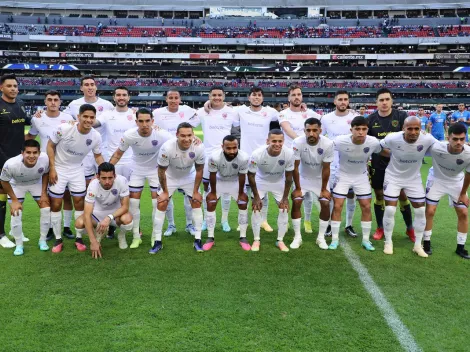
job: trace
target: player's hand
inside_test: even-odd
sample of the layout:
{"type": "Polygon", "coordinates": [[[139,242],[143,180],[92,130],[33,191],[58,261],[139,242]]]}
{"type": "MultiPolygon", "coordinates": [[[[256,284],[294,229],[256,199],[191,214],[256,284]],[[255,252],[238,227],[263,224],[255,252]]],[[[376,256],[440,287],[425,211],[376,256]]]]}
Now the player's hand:
{"type": "Polygon", "coordinates": [[[193,144],[196,146],[200,145],[201,143],[202,145],[202,141],[199,137],[195,136],[194,136],[193,140],[193,144]]]}
{"type": "Polygon", "coordinates": [[[157,197],[157,201],[158,203],[167,202],[169,201],[169,196],[168,192],[164,192],[160,193],[157,197]]]}
{"type": "Polygon", "coordinates": [[[17,200],[14,201],[13,200],[10,206],[10,210],[11,216],[19,216],[21,213],[23,209],[22,207],[22,203],[17,200]]]}
{"type": "Polygon", "coordinates": [[[41,204],[41,206],[49,205],[49,195],[48,197],[47,192],[43,193],[42,193],[39,200],[39,204],[41,204]]]}
{"type": "Polygon", "coordinates": [[[96,229],[98,233],[104,234],[109,228],[110,222],[111,224],[111,220],[110,218],[106,216],[107,217],[98,224],[96,229]]]}
{"type": "Polygon", "coordinates": [[[282,198],[278,205],[279,209],[286,211],[290,210],[289,209],[289,202],[287,198],[282,198]]]}
{"type": "Polygon", "coordinates": [[[295,188],[292,193],[291,196],[293,200],[297,198],[301,198],[302,197],[302,193],[301,188],[295,188]]]}
{"type": "Polygon", "coordinates": [[[469,205],[469,199],[467,195],[468,194],[461,194],[458,199],[458,204],[462,204],[466,206],[467,208],[469,205]]]}
{"type": "Polygon", "coordinates": [[[206,101],[204,104],[204,109],[206,113],[210,113],[211,108],[212,109],[210,101],[206,101]]]}
{"type": "Polygon", "coordinates": [[[324,199],[331,200],[331,194],[326,188],[325,190],[321,190],[319,197],[319,199],[324,199]]]}
{"type": "Polygon", "coordinates": [[[201,193],[197,191],[193,192],[192,198],[192,202],[199,202],[197,203],[202,204],[203,200],[201,193]]]}
{"type": "Polygon", "coordinates": [[[301,103],[300,107],[302,112],[306,112],[308,108],[307,109],[307,104],[303,103],[301,103]]]}
{"type": "Polygon", "coordinates": [[[239,193],[238,196],[237,200],[237,204],[241,205],[249,203],[248,202],[248,197],[246,193],[239,193]]]}
{"type": "Polygon", "coordinates": [[[36,118],[41,118],[41,116],[44,111],[45,110],[39,109],[38,109],[34,115],[32,116],[36,118]]]}
{"type": "Polygon", "coordinates": [[[255,196],[252,201],[252,210],[255,211],[261,211],[262,207],[262,202],[259,196],[255,196]]]}
{"type": "Polygon", "coordinates": [[[53,168],[51,168],[49,172],[49,184],[51,185],[55,185],[58,181],[58,176],[56,170],[53,168]]]}
{"type": "Polygon", "coordinates": [[[92,254],[92,258],[95,259],[102,258],[101,249],[101,244],[97,241],[96,240],[90,243],[90,249],[92,254]]]}

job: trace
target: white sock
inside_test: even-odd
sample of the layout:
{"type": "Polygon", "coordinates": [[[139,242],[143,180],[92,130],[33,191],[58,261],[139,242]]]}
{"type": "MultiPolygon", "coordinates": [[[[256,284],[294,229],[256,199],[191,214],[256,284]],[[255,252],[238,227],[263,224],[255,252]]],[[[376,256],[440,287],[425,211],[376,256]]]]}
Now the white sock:
{"type": "Polygon", "coordinates": [[[346,227],[351,226],[352,226],[353,219],[356,206],[356,197],[352,198],[354,199],[346,198],[346,227]]]}
{"type": "Polygon", "coordinates": [[[59,210],[59,212],[52,212],[51,210],[51,223],[56,240],[61,239],[61,230],[62,214],[59,210]]]}
{"type": "Polygon", "coordinates": [[[120,230],[124,230],[125,233],[131,231],[132,231],[133,227],[133,222],[132,220],[129,224],[125,225],[126,224],[121,224],[120,229],[120,230]]]}
{"type": "Polygon", "coordinates": [[[427,230],[429,231],[424,231],[423,236],[424,241],[430,241],[431,239],[432,234],[432,230],[427,230]]]}
{"type": "Polygon", "coordinates": [[[278,235],[277,240],[279,241],[283,241],[283,239],[287,231],[288,219],[288,211],[283,209],[279,209],[279,213],[277,222],[278,228],[278,235]]]}
{"type": "MultiPolygon", "coordinates": [[[[166,217],[168,222],[168,226],[175,225],[174,218],[174,206],[173,199],[171,198],[168,204],[168,206],[166,212],[166,217]]],[[[152,206],[154,200],[152,198],[152,206]]],[[[154,209],[156,208],[156,204],[155,203],[154,209]]]]}
{"type": "Polygon", "coordinates": [[[208,233],[208,237],[213,238],[214,238],[214,233],[216,221],[216,212],[214,211],[208,211],[207,214],[206,218],[206,222],[208,233]]]}
{"type": "Polygon", "coordinates": [[[370,221],[361,221],[361,225],[363,238],[362,240],[368,242],[369,242],[370,238],[371,226],[372,222],[370,221]]]}
{"type": "Polygon", "coordinates": [[[334,201],[332,196],[329,203],[330,210],[329,215],[330,213],[330,222],[331,220],[331,215],[333,211],[334,207],[334,201]]]}
{"type": "Polygon", "coordinates": [[[326,221],[319,219],[319,228],[318,232],[317,239],[323,241],[325,240],[324,235],[327,229],[329,222],[330,221],[326,221]]]}
{"type": "Polygon", "coordinates": [[[261,219],[261,213],[258,211],[253,211],[252,213],[251,222],[254,238],[255,241],[260,241],[260,231],[262,217],[261,219]]]}
{"type": "MultiPolygon", "coordinates": [[[[306,192],[304,195],[303,203],[304,211],[304,221],[306,221],[310,222],[311,220],[311,214],[313,206],[313,192],[306,192]]],[[[295,229],[295,224],[294,227],[295,229]]]]}
{"type": "Polygon", "coordinates": [[[130,198],[130,201],[129,210],[133,218],[133,225],[134,223],[133,230],[133,238],[140,238],[139,228],[140,226],[140,199],[138,199],[130,198]]]}
{"type": "Polygon", "coordinates": [[[155,216],[153,220],[153,225],[152,238],[156,241],[162,241],[162,229],[165,218],[165,216],[166,212],[161,211],[157,209],[155,211],[155,216]]]}
{"type": "Polygon", "coordinates": [[[301,239],[301,219],[299,218],[297,219],[292,219],[292,221],[294,232],[294,239],[301,239]]]}
{"type": "MultiPolygon", "coordinates": [[[[155,213],[157,208],[158,202],[158,200],[156,199],[152,199],[152,223],[155,217],[155,213]]],[[[165,214],[168,215],[168,213],[165,214]]]]}
{"type": "Polygon", "coordinates": [[[395,221],[396,206],[386,206],[385,209],[383,220],[384,227],[385,243],[392,243],[392,238],[395,221]]]}
{"type": "Polygon", "coordinates": [[[192,221],[194,226],[196,230],[195,237],[196,240],[200,240],[201,238],[201,230],[203,218],[203,213],[201,208],[193,208],[192,211],[192,216],[193,220],[192,221]]]}
{"type": "MultiPolygon", "coordinates": [[[[85,228],[81,229],[79,229],[75,228],[76,236],[76,238],[82,238],[83,235],[85,231],[85,228]]],[[[99,242],[101,241],[101,237],[96,236],[97,241],[99,242]]]]}
{"type": "Polygon", "coordinates": [[[341,221],[332,221],[330,222],[332,233],[332,241],[338,241],[339,239],[339,228],[340,230],[341,221]]]}
{"type": "Polygon", "coordinates": [[[11,233],[15,240],[17,246],[21,246],[23,245],[23,241],[22,220],[22,214],[21,210],[20,210],[18,215],[15,216],[11,216],[11,223],[10,221],[11,229],[11,233]]]}
{"type": "Polygon", "coordinates": [[[261,211],[261,222],[265,222],[267,221],[267,217],[269,205],[269,196],[267,193],[264,199],[262,199],[262,201],[263,203],[261,211]]]}
{"type": "Polygon", "coordinates": [[[464,245],[466,244],[467,234],[468,233],[464,233],[458,232],[457,235],[457,244],[460,245],[464,245]]]}
{"type": "Polygon", "coordinates": [[[191,225],[192,225],[192,208],[191,203],[189,197],[185,195],[184,198],[184,205],[186,221],[186,226],[191,225]]]}
{"type": "Polygon", "coordinates": [[[238,217],[238,222],[240,229],[240,237],[242,238],[246,237],[246,233],[248,224],[248,210],[239,210],[238,217]]]}
{"type": "Polygon", "coordinates": [[[222,202],[222,212],[221,223],[227,222],[228,220],[228,216],[230,208],[231,202],[231,198],[230,194],[222,194],[221,198],[222,202]]]}
{"type": "Polygon", "coordinates": [[[63,210],[64,223],[64,227],[66,227],[70,228],[72,216],[73,211],[71,210],[63,210]]]}
{"type": "Polygon", "coordinates": [[[316,194],[312,192],[312,203],[315,207],[317,210],[319,214],[321,210],[321,205],[319,199],[316,194]]]}
{"type": "MultiPolygon", "coordinates": [[[[47,208],[41,208],[40,211],[40,240],[45,242],[47,235],[50,225],[50,220],[51,216],[50,207],[45,207],[47,208]]],[[[70,222],[69,225],[70,227],[70,222]]]]}
{"type": "Polygon", "coordinates": [[[425,212],[425,208],[424,206],[419,208],[414,208],[414,213],[415,217],[414,218],[413,225],[415,232],[415,246],[417,247],[421,247],[422,240],[423,236],[423,232],[425,228],[426,223],[425,212]]]}

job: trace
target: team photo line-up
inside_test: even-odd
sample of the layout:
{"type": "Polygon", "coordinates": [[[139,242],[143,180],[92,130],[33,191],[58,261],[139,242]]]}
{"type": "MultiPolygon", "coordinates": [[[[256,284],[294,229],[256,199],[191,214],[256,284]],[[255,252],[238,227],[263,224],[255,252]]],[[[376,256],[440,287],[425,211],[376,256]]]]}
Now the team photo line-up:
{"type": "Polygon", "coordinates": [[[38,203],[40,215],[40,250],[49,251],[48,240],[54,240],[52,253],[63,251],[63,236],[74,239],[77,251],[87,251],[82,235],[88,234],[92,258],[102,257],[101,241],[104,237],[113,238],[116,230],[119,248],[128,249],[126,234],[132,232],[131,248],[138,248],[142,242],[140,198],[146,181],[149,185],[152,201],[151,255],[162,250],[162,238],[176,232],[172,195],[177,191],[183,193],[186,222],[185,231],[194,236],[194,249],[198,252],[209,251],[215,243],[216,208],[220,199],[222,210],[221,226],[224,232],[231,232],[228,217],[232,197],[238,206],[239,244],[244,251],[260,251],[260,231],[273,232],[267,221],[269,193],[275,199],[278,209],[276,246],[285,253],[302,245],[301,210],[304,206],[304,233],[313,233],[311,217],[313,205],[319,210],[318,230],[316,243],[321,250],[338,249],[343,206],[346,202],[345,234],[352,237],[358,236],[352,224],[357,202],[361,211],[362,247],[368,251],[376,251],[370,239],[372,224],[372,188],[375,194],[373,206],[377,224],[373,239],[377,241],[384,239],[383,253],[393,255],[393,235],[397,205],[403,215],[407,235],[414,244],[411,250],[422,258],[432,254],[431,239],[434,216],[440,199],[446,195],[457,214],[457,253],[461,258],[470,259],[465,247],[468,223],[468,203],[467,190],[470,184],[470,148],[467,144],[470,116],[463,105],[448,122],[440,104],[429,119],[418,112],[418,116],[407,116],[406,112],[394,109],[392,92],[384,87],[376,92],[377,110],[366,117],[349,108],[349,93],[344,90],[337,91],[334,98],[335,110],[322,116],[307,108],[299,86],[288,87],[288,107],[280,111],[263,105],[263,89],[254,86],[248,93],[249,106],[229,106],[224,101],[225,95],[222,87],[211,87],[207,103],[197,110],[181,104],[180,92],[171,88],[166,95],[167,106],[153,110],[129,108],[130,95],[126,87],[115,87],[113,94],[115,105],[98,97],[94,77],[82,77],[80,87],[84,97],[72,101],[62,113],[60,92],[52,91],[45,92],[45,109],[28,118],[23,104],[18,98],[18,82],[14,74],[0,77],[1,174],[0,205],[0,246],[14,249],[14,255],[23,255],[25,238],[22,228],[23,201],[27,192],[38,203]],[[420,171],[425,155],[433,158],[424,189],[420,171]],[[5,233],[6,201],[10,204],[12,242],[5,233]],[[247,240],[248,206],[251,197],[253,243],[247,240]],[[295,236],[288,247],[283,241],[288,228],[289,211],[295,236]],[[193,129],[201,124],[204,142],[195,136],[193,129]],[[75,236],[70,229],[73,208],[75,236]],[[207,240],[202,244],[201,231],[207,231],[207,240]],[[31,128],[26,136],[24,127],[30,124],[31,128]],[[169,227],[163,231],[165,217],[169,227]]]}

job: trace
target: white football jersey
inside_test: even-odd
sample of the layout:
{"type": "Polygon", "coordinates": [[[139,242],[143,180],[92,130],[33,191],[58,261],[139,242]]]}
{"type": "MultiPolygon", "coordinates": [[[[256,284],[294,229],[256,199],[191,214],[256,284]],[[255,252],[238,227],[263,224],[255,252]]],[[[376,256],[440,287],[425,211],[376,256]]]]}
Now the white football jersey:
{"type": "Polygon", "coordinates": [[[60,124],[66,123],[74,120],[72,116],[68,114],[61,112],[58,117],[52,118],[47,115],[45,111],[43,111],[40,118],[33,117],[31,121],[31,127],[29,133],[30,134],[35,136],[39,135],[41,147],[41,152],[46,152],[47,148],[48,141],[53,132],[57,129],[60,124]]]}
{"type": "Polygon", "coordinates": [[[273,121],[278,121],[279,117],[279,113],[275,109],[266,106],[262,107],[260,111],[253,111],[248,107],[244,105],[235,108],[239,115],[241,135],[240,144],[240,149],[250,155],[251,155],[254,150],[266,144],[266,142],[270,128],[270,123],[273,121]]]}
{"type": "Polygon", "coordinates": [[[181,150],[178,145],[176,137],[164,143],[160,150],[158,157],[158,166],[167,167],[166,174],[168,181],[174,184],[180,184],[182,185],[194,182],[196,173],[194,166],[195,164],[204,165],[205,159],[204,148],[204,144],[197,145],[191,144],[190,148],[186,150],[181,150]]]}
{"type": "Polygon", "coordinates": [[[367,173],[367,166],[370,156],[374,153],[380,153],[382,150],[379,140],[371,136],[367,136],[363,144],[357,145],[352,142],[352,134],[339,136],[334,140],[335,149],[339,154],[339,174],[347,177],[361,175],[367,173]]]}
{"type": "Polygon", "coordinates": [[[300,136],[293,141],[294,160],[300,160],[299,171],[300,176],[305,179],[316,179],[321,180],[322,176],[322,168],[323,163],[332,163],[334,156],[334,146],[333,141],[324,136],[320,136],[318,143],[314,146],[310,146],[307,142],[306,136],[300,136]]]}
{"type": "Polygon", "coordinates": [[[470,174],[470,147],[465,144],[462,153],[456,154],[451,154],[448,150],[448,142],[437,142],[432,145],[430,152],[431,152],[434,174],[434,178],[448,182],[450,185],[459,183],[463,179],[464,175],[463,170],[470,174]]]}
{"type": "MultiPolygon", "coordinates": [[[[70,103],[64,111],[66,113],[70,115],[75,119],[79,118],[78,117],[80,107],[85,104],[91,104],[86,102],[84,97],[77,99],[70,102],[70,103]]],[[[114,109],[114,108],[113,104],[108,101],[101,98],[97,98],[97,100],[95,103],[91,103],[96,109],[96,115],[98,116],[102,113],[106,111],[114,109]]]]}
{"type": "Polygon", "coordinates": [[[389,149],[391,153],[390,162],[386,169],[386,174],[398,180],[413,179],[420,175],[420,170],[424,156],[428,150],[437,140],[430,134],[425,134],[421,133],[417,141],[411,144],[405,141],[403,131],[387,135],[380,143],[384,149],[389,149]]]}
{"type": "Polygon", "coordinates": [[[129,196],[129,189],[127,179],[121,175],[117,175],[112,186],[109,190],[105,190],[101,185],[98,178],[96,178],[91,181],[87,189],[85,200],[88,203],[94,204],[93,210],[99,212],[104,212],[109,211],[110,214],[121,207],[121,199],[129,196]]]}
{"type": "MultiPolygon", "coordinates": [[[[124,112],[119,112],[114,109],[106,111],[98,116],[98,119],[107,137],[106,144],[107,145],[105,157],[107,161],[118,148],[120,144],[122,136],[126,131],[136,127],[135,114],[131,108],[124,112]]],[[[118,163],[129,163],[132,157],[132,150],[127,150],[118,163]]]]}
{"type": "MultiPolygon", "coordinates": [[[[321,116],[312,110],[308,109],[304,112],[294,112],[289,108],[281,111],[279,115],[279,123],[281,124],[286,121],[290,124],[290,126],[297,135],[300,136],[304,134],[304,123],[307,118],[316,118],[320,120],[321,116]]],[[[291,149],[293,140],[285,133],[285,140],[284,145],[291,149]]]]}
{"type": "Polygon", "coordinates": [[[60,168],[65,171],[75,168],[80,168],[84,159],[88,153],[101,154],[101,145],[102,139],[100,134],[93,128],[87,134],[83,134],[78,131],[78,125],[71,125],[67,123],[65,124],[61,124],[51,136],[50,140],[56,145],[55,162],[56,169],[60,168]]]}
{"type": "Polygon", "coordinates": [[[49,159],[46,153],[41,152],[38,158],[36,165],[30,168],[25,166],[23,162],[23,157],[21,154],[6,161],[3,167],[0,177],[1,181],[9,182],[12,185],[18,185],[25,186],[37,184],[42,182],[42,176],[49,172],[49,159]]]}
{"type": "Polygon", "coordinates": [[[169,112],[168,107],[164,107],[153,110],[153,117],[156,125],[165,130],[169,132],[174,136],[176,135],[178,125],[183,122],[189,123],[194,127],[199,126],[200,122],[199,118],[196,114],[196,110],[186,105],[179,105],[177,112],[169,112]]]}
{"type": "Polygon", "coordinates": [[[217,179],[224,182],[234,182],[238,180],[238,174],[247,174],[248,170],[249,155],[239,149],[237,156],[233,160],[229,161],[226,158],[224,153],[222,149],[216,150],[210,155],[208,166],[209,164],[209,172],[217,172],[217,179]]]}
{"type": "Polygon", "coordinates": [[[201,122],[204,138],[204,144],[206,148],[206,153],[209,154],[216,149],[220,148],[224,137],[231,134],[232,126],[237,127],[240,125],[239,121],[239,117],[236,111],[232,108],[226,105],[220,110],[211,109],[208,115],[202,107],[197,111],[197,115],[201,122]]]}
{"type": "Polygon", "coordinates": [[[252,173],[256,173],[256,182],[267,184],[272,183],[277,183],[283,180],[286,171],[294,171],[294,154],[293,150],[283,146],[281,152],[278,156],[272,156],[268,154],[268,144],[255,150],[251,155],[249,164],[248,171],[252,173]]]}
{"type": "Polygon", "coordinates": [[[158,153],[163,144],[167,141],[174,138],[170,133],[164,130],[160,130],[152,129],[152,133],[146,137],[139,135],[137,126],[125,132],[122,137],[120,142],[119,149],[124,152],[130,147],[133,151],[132,160],[134,169],[143,170],[155,170],[158,166],[158,153]]]}

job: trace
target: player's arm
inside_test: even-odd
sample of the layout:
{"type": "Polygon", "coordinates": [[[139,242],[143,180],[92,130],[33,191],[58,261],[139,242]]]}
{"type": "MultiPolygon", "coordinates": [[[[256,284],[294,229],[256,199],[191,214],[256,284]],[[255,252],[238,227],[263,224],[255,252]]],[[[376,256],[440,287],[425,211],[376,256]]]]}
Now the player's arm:
{"type": "Polygon", "coordinates": [[[57,183],[58,179],[57,173],[55,169],[55,162],[56,144],[50,140],[48,140],[48,144],[46,149],[49,160],[49,183],[52,185],[57,183]]]}
{"type": "Polygon", "coordinates": [[[239,173],[238,175],[238,179],[239,187],[238,194],[241,195],[245,193],[244,191],[245,191],[246,174],[244,173],[239,173]]]}
{"type": "Polygon", "coordinates": [[[121,207],[119,208],[111,214],[109,214],[113,216],[113,218],[117,218],[120,217],[128,212],[129,212],[129,208],[130,198],[129,196],[125,196],[120,198],[121,207]]]}
{"type": "Polygon", "coordinates": [[[42,186],[40,200],[40,204],[46,203],[46,205],[49,201],[48,192],[47,194],[47,189],[49,181],[49,175],[48,173],[44,173],[42,177],[42,186]]]}
{"type": "Polygon", "coordinates": [[[329,191],[327,186],[329,181],[330,175],[330,162],[323,162],[322,165],[322,183],[320,193],[320,197],[318,198],[323,198],[330,199],[331,197],[330,191],[329,191]]]}
{"type": "Polygon", "coordinates": [[[287,211],[289,208],[289,204],[288,197],[293,181],[293,171],[286,171],[285,174],[285,184],[284,189],[283,196],[279,204],[279,209],[284,209],[287,211]]]}
{"type": "Polygon", "coordinates": [[[289,122],[287,121],[283,121],[279,123],[283,131],[292,139],[294,139],[298,137],[294,130],[292,128],[289,122]]]}
{"type": "Polygon", "coordinates": [[[25,135],[25,140],[28,140],[35,139],[36,136],[32,135],[28,133],[28,134],[25,135]]]}
{"type": "Polygon", "coordinates": [[[470,174],[469,172],[465,172],[465,175],[463,185],[461,190],[460,195],[458,199],[458,203],[463,204],[467,207],[469,206],[469,199],[467,195],[467,192],[470,185],[470,174]]]}
{"type": "Polygon", "coordinates": [[[101,153],[94,153],[94,157],[96,162],[98,166],[102,164],[104,161],[104,159],[101,153]]]}
{"type": "Polygon", "coordinates": [[[204,164],[195,164],[196,173],[194,186],[193,193],[193,201],[198,201],[202,202],[202,197],[200,193],[199,192],[199,188],[202,181],[203,176],[204,164]]]}
{"type": "Polygon", "coordinates": [[[101,252],[101,245],[97,240],[95,235],[95,231],[93,227],[92,216],[94,205],[93,203],[85,202],[84,207],[83,217],[84,221],[85,229],[88,234],[90,242],[90,249],[92,253],[92,258],[102,257],[101,252]]]}
{"type": "Polygon", "coordinates": [[[161,187],[162,191],[158,196],[158,202],[164,202],[169,200],[168,188],[167,184],[166,171],[168,167],[169,166],[162,166],[160,163],[157,170],[159,182],[161,187]]]}
{"type": "Polygon", "coordinates": [[[214,193],[212,194],[216,195],[216,187],[217,181],[216,183],[217,177],[217,172],[212,172],[211,170],[209,178],[210,189],[210,193],[214,193]]]}
{"type": "Polygon", "coordinates": [[[124,152],[118,148],[113,154],[110,159],[109,162],[114,165],[116,165],[122,157],[124,154],[124,152]]]}
{"type": "Polygon", "coordinates": [[[253,211],[260,211],[262,207],[262,203],[258,192],[255,178],[256,174],[256,172],[254,172],[248,171],[248,181],[253,195],[252,206],[253,211]]]}
{"type": "Polygon", "coordinates": [[[293,177],[294,184],[295,186],[295,190],[301,190],[300,181],[300,175],[299,170],[300,160],[295,160],[294,164],[293,177]]]}

